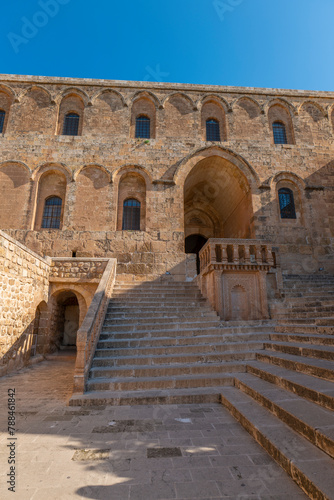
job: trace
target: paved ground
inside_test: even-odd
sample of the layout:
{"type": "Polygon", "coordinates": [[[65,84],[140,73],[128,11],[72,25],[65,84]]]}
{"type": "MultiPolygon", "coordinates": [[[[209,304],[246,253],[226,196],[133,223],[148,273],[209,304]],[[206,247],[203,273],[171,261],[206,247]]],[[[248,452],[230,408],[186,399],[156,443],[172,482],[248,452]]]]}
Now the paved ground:
{"type": "Polygon", "coordinates": [[[106,407],[85,409],[68,407],[66,403],[70,397],[73,372],[73,358],[62,356],[0,379],[1,436],[0,441],[0,499],[39,500],[94,499],[119,500],[198,499],[202,500],[229,499],[285,499],[301,500],[307,498],[284,472],[230,415],[220,404],[118,407],[106,407]],[[9,437],[7,430],[7,391],[14,388],[16,392],[16,441],[9,437]],[[6,483],[10,466],[7,462],[10,449],[7,444],[15,441],[16,465],[16,493],[8,491],[6,483]]]}

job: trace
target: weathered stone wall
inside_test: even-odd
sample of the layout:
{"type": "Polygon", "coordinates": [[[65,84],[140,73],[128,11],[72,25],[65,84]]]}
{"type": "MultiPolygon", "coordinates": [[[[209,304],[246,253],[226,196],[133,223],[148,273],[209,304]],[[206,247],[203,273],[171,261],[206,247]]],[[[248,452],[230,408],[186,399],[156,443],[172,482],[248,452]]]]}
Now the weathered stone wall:
{"type": "Polygon", "coordinates": [[[5,367],[10,369],[24,364],[26,357],[30,357],[29,344],[33,332],[37,306],[43,302],[48,302],[48,296],[50,263],[15,241],[0,230],[0,301],[1,305],[0,324],[0,354],[1,358],[0,369],[5,367]]]}
{"type": "Polygon", "coordinates": [[[184,188],[188,174],[204,159],[208,159],[212,173],[197,184],[191,202],[196,214],[196,231],[201,233],[201,227],[213,227],[219,223],[231,237],[238,226],[236,237],[245,235],[271,241],[281,249],[282,270],[296,273],[315,272],[320,266],[333,273],[334,195],[334,93],[268,89],[250,89],[192,85],[81,80],[55,78],[3,76],[0,88],[0,100],[7,113],[4,133],[0,138],[0,187],[4,202],[0,208],[0,228],[8,229],[16,238],[43,255],[71,256],[73,250],[80,256],[118,257],[122,272],[162,273],[185,261],[184,234],[188,235],[195,229],[184,226],[185,202],[184,188]],[[121,231],[122,203],[127,196],[133,197],[136,187],[122,182],[127,174],[141,176],[137,189],[143,207],[141,228],[145,233],[121,231]],[[46,197],[50,195],[54,184],[54,193],[63,199],[61,229],[55,232],[39,228],[46,197]],[[229,195],[227,185],[232,186],[234,177],[250,200],[232,208],[231,213],[217,214],[214,197],[222,201],[229,195]],[[297,219],[280,219],[277,190],[281,187],[292,188],[296,201],[297,219]],[[76,111],[80,117],[79,137],[62,136],[62,121],[67,111],[76,111]],[[151,140],[134,139],[134,120],[140,113],[151,118],[151,140]],[[205,141],[205,120],[215,118],[220,123],[221,141],[214,143],[205,141]],[[286,124],[288,145],[273,145],[272,123],[277,120],[286,124]],[[220,188],[216,190],[216,179],[222,175],[220,188]],[[206,208],[201,214],[197,209],[204,204],[206,208]],[[246,221],[250,229],[247,235],[244,228],[246,221]],[[52,176],[51,189],[46,179],[52,176]]]}

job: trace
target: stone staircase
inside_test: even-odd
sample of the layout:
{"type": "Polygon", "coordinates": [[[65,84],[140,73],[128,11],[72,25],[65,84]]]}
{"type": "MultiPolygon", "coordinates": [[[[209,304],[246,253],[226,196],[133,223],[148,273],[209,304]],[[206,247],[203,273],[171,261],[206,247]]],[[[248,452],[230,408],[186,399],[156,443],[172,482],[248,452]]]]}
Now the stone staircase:
{"type": "Polygon", "coordinates": [[[194,283],[180,283],[165,279],[135,283],[118,278],[108,309],[88,380],[88,391],[83,395],[73,395],[70,405],[90,405],[111,404],[115,405],[200,403],[221,401],[245,428],[312,499],[334,499],[334,328],[330,314],[333,278],[285,277],[284,302],[273,307],[277,313],[287,308],[288,314],[279,317],[277,322],[223,322],[211,308],[194,283]]]}
{"type": "Polygon", "coordinates": [[[269,342],[264,342],[264,351],[257,352],[255,361],[246,362],[246,373],[237,373],[234,377],[234,387],[227,387],[222,390],[221,401],[244,427],[286,471],[312,499],[334,499],[334,335],[271,333],[269,342]]]}
{"type": "Polygon", "coordinates": [[[230,323],[224,326],[194,283],[176,282],[170,278],[147,282],[134,283],[118,278],[108,309],[92,365],[88,382],[87,391],[83,396],[73,396],[70,404],[101,404],[101,401],[110,404],[146,404],[218,402],[221,388],[227,385],[233,385],[234,373],[246,370],[246,361],[256,360],[256,351],[263,349],[263,342],[269,339],[269,332],[273,331],[272,326],[260,323],[230,323]]]}
{"type": "Polygon", "coordinates": [[[319,325],[334,326],[334,276],[330,275],[283,275],[283,301],[272,301],[270,307],[271,317],[278,321],[279,325],[311,325],[309,324],[319,325]]]}

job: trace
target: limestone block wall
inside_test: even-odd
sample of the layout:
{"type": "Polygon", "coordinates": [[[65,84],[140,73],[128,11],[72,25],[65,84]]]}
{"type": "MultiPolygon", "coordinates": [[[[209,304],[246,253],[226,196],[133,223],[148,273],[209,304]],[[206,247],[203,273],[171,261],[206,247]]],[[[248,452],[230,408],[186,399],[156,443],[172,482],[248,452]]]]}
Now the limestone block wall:
{"type": "Polygon", "coordinates": [[[1,306],[0,323],[0,375],[3,369],[10,369],[21,366],[30,355],[31,341],[37,306],[48,301],[50,262],[24,247],[0,230],[0,302],[1,306]]]}
{"type": "Polygon", "coordinates": [[[164,272],[185,261],[184,238],[194,233],[209,237],[245,238],[250,237],[269,240],[281,249],[282,272],[304,273],[315,272],[322,266],[328,272],[334,272],[333,256],[334,226],[334,93],[322,92],[193,85],[128,82],[61,78],[5,76],[0,77],[0,108],[6,111],[5,127],[0,137],[0,194],[4,201],[0,208],[0,228],[15,231],[15,237],[42,255],[71,257],[73,250],[80,257],[118,257],[123,272],[164,272]],[[40,227],[45,200],[52,194],[62,199],[61,223],[57,234],[40,227]],[[140,232],[122,232],[123,202],[129,197],[136,198],[141,204],[140,232]],[[296,208],[296,219],[281,219],[277,192],[281,187],[293,190],[296,208]],[[69,109],[80,116],[79,136],[62,136],[62,122],[69,109]],[[141,114],[150,118],[151,136],[149,140],[135,139],[135,118],[141,114]],[[273,124],[276,120],[285,125],[288,145],[273,144],[273,124]],[[220,141],[206,141],[206,120],[212,118],[220,125],[220,141]]]}

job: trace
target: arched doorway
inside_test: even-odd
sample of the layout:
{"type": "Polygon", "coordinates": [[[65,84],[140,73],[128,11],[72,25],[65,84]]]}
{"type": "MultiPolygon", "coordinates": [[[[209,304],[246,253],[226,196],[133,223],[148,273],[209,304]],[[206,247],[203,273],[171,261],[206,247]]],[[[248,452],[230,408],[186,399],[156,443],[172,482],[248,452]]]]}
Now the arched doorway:
{"type": "Polygon", "coordinates": [[[244,173],[230,161],[219,156],[213,155],[201,160],[193,167],[185,179],[184,186],[185,234],[185,238],[193,234],[201,235],[206,238],[254,238],[252,199],[250,185],[244,173]]]}
{"type": "Polygon", "coordinates": [[[200,266],[199,253],[201,249],[205,244],[207,242],[207,238],[206,238],[200,234],[191,234],[185,238],[185,253],[197,254],[196,255],[196,262],[197,274],[201,273],[200,272],[200,266]]]}
{"type": "Polygon", "coordinates": [[[54,325],[54,340],[57,347],[61,349],[64,348],[75,348],[76,342],[77,332],[79,328],[79,314],[80,316],[79,303],[77,297],[73,291],[63,291],[56,296],[55,300],[53,316],[55,324],[54,325]]]}

